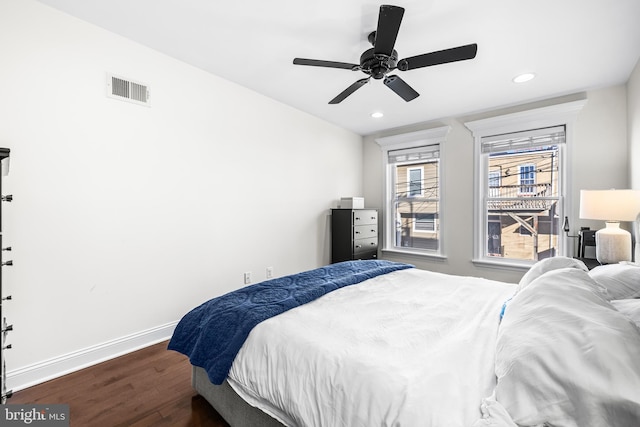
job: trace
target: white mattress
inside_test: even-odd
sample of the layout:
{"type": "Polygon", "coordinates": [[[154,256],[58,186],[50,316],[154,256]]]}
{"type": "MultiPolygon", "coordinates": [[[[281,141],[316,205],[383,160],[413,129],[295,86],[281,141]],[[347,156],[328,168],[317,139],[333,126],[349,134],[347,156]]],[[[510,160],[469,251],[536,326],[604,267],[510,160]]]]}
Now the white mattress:
{"type": "Polygon", "coordinates": [[[483,398],[491,395],[496,385],[494,362],[500,311],[503,304],[515,291],[515,285],[475,278],[446,275],[415,269],[409,269],[380,276],[359,284],[343,288],[263,322],[254,328],[235,360],[229,375],[229,383],[243,399],[289,426],[367,427],[372,426],[469,426],[481,416],[480,407],[483,398]]]}

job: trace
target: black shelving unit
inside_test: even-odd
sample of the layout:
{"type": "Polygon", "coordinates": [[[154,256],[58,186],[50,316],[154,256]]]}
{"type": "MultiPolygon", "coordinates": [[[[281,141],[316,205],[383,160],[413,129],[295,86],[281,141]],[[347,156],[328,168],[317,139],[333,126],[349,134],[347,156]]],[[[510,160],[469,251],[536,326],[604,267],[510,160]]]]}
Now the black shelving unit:
{"type": "MultiPolygon", "coordinates": [[[[13,265],[13,260],[3,260],[3,253],[11,251],[11,246],[5,247],[3,241],[2,222],[2,209],[3,203],[0,203],[0,294],[0,317],[2,324],[0,334],[1,339],[0,344],[0,403],[5,404],[7,399],[12,396],[12,390],[7,390],[6,383],[6,364],[4,356],[4,351],[11,348],[11,344],[6,343],[8,333],[13,330],[13,325],[7,323],[6,317],[3,312],[3,307],[6,301],[10,301],[12,298],[10,295],[5,297],[2,289],[3,279],[2,272],[4,267],[13,265]]],[[[8,161],[10,154],[9,148],[0,148],[0,162],[8,161]]],[[[0,173],[0,191],[2,202],[12,202],[12,196],[2,194],[2,173],[0,173]]]]}

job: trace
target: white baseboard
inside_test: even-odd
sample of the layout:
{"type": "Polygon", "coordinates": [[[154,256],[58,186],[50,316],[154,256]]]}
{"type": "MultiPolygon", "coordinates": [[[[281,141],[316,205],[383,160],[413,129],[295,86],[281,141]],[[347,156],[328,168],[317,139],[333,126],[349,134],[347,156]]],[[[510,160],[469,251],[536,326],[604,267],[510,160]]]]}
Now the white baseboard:
{"type": "Polygon", "coordinates": [[[7,371],[7,389],[15,392],[76,371],[117,357],[134,351],[169,339],[177,325],[176,321],[100,344],[18,369],[7,371]]]}

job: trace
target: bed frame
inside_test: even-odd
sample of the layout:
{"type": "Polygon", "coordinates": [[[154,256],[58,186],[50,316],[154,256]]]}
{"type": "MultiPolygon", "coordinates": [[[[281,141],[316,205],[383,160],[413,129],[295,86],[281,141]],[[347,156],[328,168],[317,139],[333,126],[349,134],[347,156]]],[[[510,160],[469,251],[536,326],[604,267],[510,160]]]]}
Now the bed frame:
{"type": "Polygon", "coordinates": [[[233,427],[253,427],[257,426],[266,427],[285,427],[281,423],[267,414],[257,408],[250,405],[239,396],[228,383],[226,380],[220,385],[214,385],[209,380],[205,370],[203,368],[192,366],[192,385],[195,390],[208,401],[217,412],[233,427]]]}

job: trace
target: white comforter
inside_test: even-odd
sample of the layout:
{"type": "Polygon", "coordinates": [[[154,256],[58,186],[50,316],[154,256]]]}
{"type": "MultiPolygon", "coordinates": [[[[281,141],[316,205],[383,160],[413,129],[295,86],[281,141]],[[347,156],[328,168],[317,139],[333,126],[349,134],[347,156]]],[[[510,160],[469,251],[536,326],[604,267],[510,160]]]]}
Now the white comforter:
{"type": "Polygon", "coordinates": [[[482,398],[489,396],[496,386],[494,363],[500,311],[503,304],[516,291],[514,285],[476,278],[446,275],[415,269],[409,269],[388,274],[337,290],[314,301],[265,321],[254,328],[235,360],[228,381],[240,396],[288,426],[361,427],[379,426],[468,427],[481,416],[480,405],[482,398]]]}

